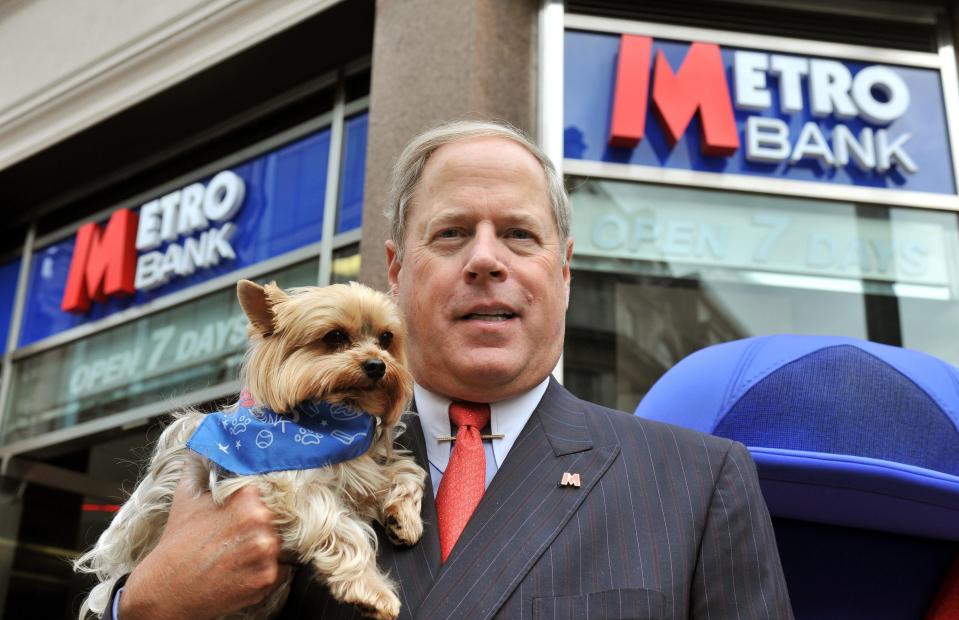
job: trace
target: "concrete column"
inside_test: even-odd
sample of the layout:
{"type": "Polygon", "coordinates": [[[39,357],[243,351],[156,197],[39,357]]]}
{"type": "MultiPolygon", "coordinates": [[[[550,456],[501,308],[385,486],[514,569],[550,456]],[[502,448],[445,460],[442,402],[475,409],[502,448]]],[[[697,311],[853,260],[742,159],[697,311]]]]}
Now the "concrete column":
{"type": "Polygon", "coordinates": [[[388,236],[388,225],[384,217],[390,174],[395,159],[411,136],[442,121],[470,118],[505,120],[530,133],[535,133],[536,79],[536,30],[539,2],[535,0],[378,0],[374,36],[371,83],[370,120],[366,166],[360,280],[372,287],[387,290],[384,243],[388,236]]]}

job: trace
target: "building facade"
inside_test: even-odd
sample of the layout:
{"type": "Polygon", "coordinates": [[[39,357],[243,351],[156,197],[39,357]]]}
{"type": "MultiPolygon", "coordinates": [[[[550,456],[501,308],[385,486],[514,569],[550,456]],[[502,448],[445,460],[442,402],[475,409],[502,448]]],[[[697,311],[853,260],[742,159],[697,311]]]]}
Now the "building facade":
{"type": "Polygon", "coordinates": [[[0,604],[4,617],[73,617],[88,581],[72,574],[66,561],[94,542],[133,483],[166,414],[183,405],[212,409],[239,390],[236,376],[245,345],[245,320],[233,294],[239,277],[294,286],[359,280],[385,290],[385,201],[391,164],[409,137],[437,122],[464,117],[506,120],[531,134],[562,169],[572,198],[575,251],[566,347],[556,376],[581,397],[631,412],[652,384],[682,357],[708,345],[749,336],[783,332],[850,336],[917,349],[959,365],[959,237],[956,148],[959,105],[953,10],[948,3],[757,1],[686,2],[441,0],[196,0],[81,3],[35,0],[0,5],[0,68],[0,195],[6,208],[0,250],[0,341],[5,344],[0,382],[0,604]]]}

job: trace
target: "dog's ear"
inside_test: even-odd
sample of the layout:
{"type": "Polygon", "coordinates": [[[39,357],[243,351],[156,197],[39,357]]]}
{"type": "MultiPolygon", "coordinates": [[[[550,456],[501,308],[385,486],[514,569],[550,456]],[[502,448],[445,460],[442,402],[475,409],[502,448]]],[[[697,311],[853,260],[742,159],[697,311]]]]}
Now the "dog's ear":
{"type": "Polygon", "coordinates": [[[266,338],[274,332],[274,316],[272,307],[274,299],[270,288],[279,290],[273,282],[264,288],[250,280],[240,280],[237,285],[237,297],[242,308],[253,326],[266,338]]]}
{"type": "Polygon", "coordinates": [[[274,305],[281,301],[287,300],[289,296],[282,288],[278,287],[275,281],[272,281],[265,285],[264,288],[265,293],[270,303],[274,305]]]}

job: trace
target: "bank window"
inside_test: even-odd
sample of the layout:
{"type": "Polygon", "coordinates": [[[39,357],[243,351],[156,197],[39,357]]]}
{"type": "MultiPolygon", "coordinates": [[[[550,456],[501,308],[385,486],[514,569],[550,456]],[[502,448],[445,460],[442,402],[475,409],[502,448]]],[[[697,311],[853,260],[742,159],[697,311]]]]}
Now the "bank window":
{"type": "MultiPolygon", "coordinates": [[[[18,443],[116,414],[149,416],[165,398],[176,396],[185,402],[208,400],[234,389],[245,344],[245,319],[235,302],[234,281],[272,272],[281,286],[357,280],[368,118],[367,104],[369,69],[339,71],[339,83],[316,94],[337,93],[329,111],[202,167],[193,172],[104,208],[92,221],[58,229],[31,242],[22,252],[31,258],[19,334],[14,335],[19,346],[3,369],[11,371],[0,384],[3,411],[0,444],[17,450],[38,442],[18,443]],[[111,231],[127,245],[77,244],[82,226],[86,238],[111,231]],[[107,273],[133,274],[133,284],[100,286],[107,273]],[[342,126],[342,140],[334,136],[342,126]]],[[[8,329],[20,263],[0,263],[0,338],[8,329]]],[[[104,427],[100,424],[87,426],[92,433],[104,427]]]]}
{"type": "Polygon", "coordinates": [[[12,319],[14,303],[21,262],[19,258],[0,262],[0,353],[5,352],[9,330],[10,323],[12,319]]]}
{"type": "Polygon", "coordinates": [[[739,338],[777,333],[817,334],[855,337],[919,350],[959,364],[959,345],[953,327],[959,317],[959,277],[959,230],[955,213],[810,200],[613,181],[570,178],[575,250],[564,369],[565,383],[578,395],[631,412],[652,384],[677,361],[702,347],[739,338]]]}
{"type": "MultiPolygon", "coordinates": [[[[179,291],[184,291],[218,276],[246,268],[314,244],[322,240],[325,195],[332,129],[327,126],[277,148],[224,168],[227,173],[242,180],[242,200],[227,221],[218,222],[201,219],[195,231],[187,225],[182,233],[175,230],[157,247],[139,250],[133,258],[136,275],[133,295],[112,295],[81,312],[65,312],[62,305],[75,256],[77,232],[33,248],[28,291],[19,342],[23,347],[76,327],[93,323],[114,314],[132,309],[179,291]]],[[[196,187],[212,188],[216,174],[202,176],[196,182],[156,192],[153,204],[157,206],[169,197],[175,198],[196,187]]],[[[95,251],[100,262],[115,265],[122,262],[123,256],[110,255],[102,248],[95,251]]],[[[154,209],[151,221],[158,231],[163,220],[159,210],[154,209]]],[[[109,230],[110,220],[106,217],[97,224],[101,231],[109,230]]],[[[139,226],[146,227],[148,221],[139,205],[139,226]]],[[[85,288],[89,288],[91,279],[84,278],[85,288]]],[[[190,220],[180,217],[177,221],[189,224],[190,220]]]]}
{"type": "Polygon", "coordinates": [[[331,284],[342,283],[359,280],[360,261],[359,244],[357,243],[333,251],[332,257],[331,274],[331,284]]]}
{"type": "MultiPolygon", "coordinates": [[[[8,444],[146,405],[180,394],[213,386],[224,386],[224,393],[233,392],[248,341],[246,334],[248,320],[237,302],[235,286],[224,289],[82,339],[20,359],[14,364],[0,444],[8,444]]],[[[256,278],[261,283],[274,281],[281,287],[316,285],[317,259],[311,259],[256,278]]]]}
{"type": "Polygon", "coordinates": [[[331,136],[331,129],[327,127],[311,135],[284,146],[276,151],[259,157],[249,164],[252,182],[246,208],[256,208],[256,233],[251,235],[249,252],[258,262],[321,240],[331,136]]]}
{"type": "Polygon", "coordinates": [[[337,215],[336,232],[340,233],[359,228],[362,222],[363,197],[365,174],[366,148],[368,131],[368,113],[364,111],[346,120],[344,124],[345,132],[337,215]]]}

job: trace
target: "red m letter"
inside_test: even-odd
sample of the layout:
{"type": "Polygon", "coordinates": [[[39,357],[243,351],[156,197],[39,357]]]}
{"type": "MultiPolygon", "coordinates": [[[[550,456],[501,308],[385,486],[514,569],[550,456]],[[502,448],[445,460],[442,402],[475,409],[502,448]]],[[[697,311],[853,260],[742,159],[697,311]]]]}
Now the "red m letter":
{"type": "Polygon", "coordinates": [[[616,147],[635,148],[644,136],[644,128],[646,119],[649,73],[652,39],[648,37],[623,34],[621,39],[616,77],[609,145],[616,147]]]}
{"type": "MultiPolygon", "coordinates": [[[[730,96],[718,45],[693,42],[679,71],[674,74],[662,51],[657,54],[652,92],[653,102],[658,117],[671,144],[675,144],[686,130],[694,115],[699,112],[702,131],[702,150],[705,155],[727,156],[739,149],[739,143],[730,96]]],[[[632,35],[622,35],[613,110],[613,119],[609,141],[612,146],[634,147],[642,138],[645,119],[651,38],[632,35]]]]}
{"type": "Polygon", "coordinates": [[[137,258],[135,246],[138,222],[138,215],[128,209],[121,209],[113,213],[104,231],[95,223],[84,224],[78,231],[70,269],[61,306],[62,310],[70,312],[85,312],[89,309],[91,299],[102,303],[108,295],[118,293],[131,294],[135,293],[134,282],[137,258]]]}

